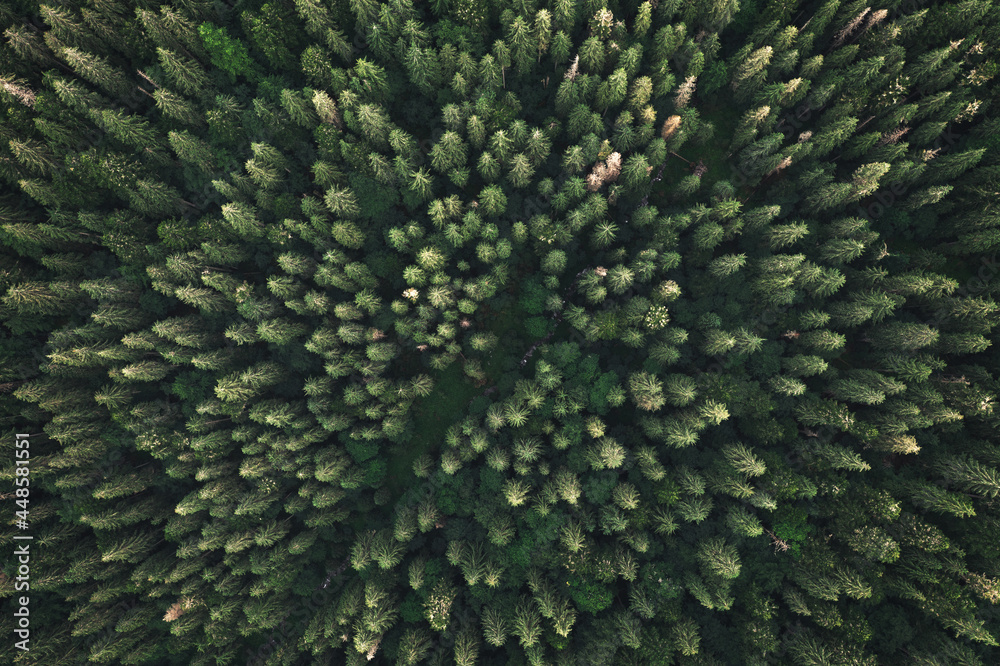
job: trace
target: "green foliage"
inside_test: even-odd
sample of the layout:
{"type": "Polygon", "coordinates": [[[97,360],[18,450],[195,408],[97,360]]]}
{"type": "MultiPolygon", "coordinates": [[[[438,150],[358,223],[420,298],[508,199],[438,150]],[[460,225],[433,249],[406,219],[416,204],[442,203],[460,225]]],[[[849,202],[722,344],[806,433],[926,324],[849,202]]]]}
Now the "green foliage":
{"type": "Polygon", "coordinates": [[[203,372],[186,372],[177,375],[171,388],[173,393],[183,400],[188,401],[193,403],[200,402],[208,397],[214,384],[213,378],[211,374],[203,372]]]}
{"type": "Polygon", "coordinates": [[[724,61],[719,60],[713,63],[701,77],[704,81],[703,88],[707,94],[721,89],[725,85],[729,78],[729,73],[724,61]]]}
{"type": "Polygon", "coordinates": [[[590,503],[599,506],[606,504],[610,498],[611,492],[616,484],[616,475],[608,471],[588,474],[583,482],[583,491],[590,503]]]}
{"type": "Polygon", "coordinates": [[[598,582],[570,576],[567,588],[578,610],[585,613],[595,614],[611,606],[613,599],[612,591],[609,586],[598,582]]]}
{"type": "Polygon", "coordinates": [[[461,50],[480,55],[485,51],[482,34],[470,26],[457,24],[447,19],[443,19],[435,24],[433,29],[434,35],[440,44],[454,44],[461,50]]]}
{"type": "Polygon", "coordinates": [[[664,505],[669,506],[673,504],[679,500],[681,491],[680,487],[671,477],[667,476],[657,483],[654,487],[654,492],[657,502],[664,505]]]}
{"type": "Polygon", "coordinates": [[[808,524],[806,511],[800,507],[785,505],[778,511],[774,512],[773,519],[773,531],[776,536],[788,544],[790,552],[795,556],[800,555],[801,544],[813,531],[812,526],[808,524]]]}
{"type": "Polygon", "coordinates": [[[230,81],[235,83],[237,76],[242,76],[253,80],[259,74],[255,63],[251,60],[246,45],[238,39],[230,37],[226,29],[210,23],[202,23],[198,30],[205,48],[209,54],[213,65],[228,74],[230,81]]]}
{"type": "MultiPolygon", "coordinates": [[[[997,98],[1000,15],[984,0],[914,6],[745,0],[512,3],[469,0],[215,3],[192,0],[134,4],[104,1],[4,6],[0,151],[0,410],[25,456],[0,463],[15,492],[10,498],[46,556],[32,562],[35,660],[70,654],[101,663],[376,663],[645,664],[996,663],[1000,475],[997,354],[997,98]]],[[[24,660],[7,644],[3,662],[24,660]]]]}
{"type": "Polygon", "coordinates": [[[489,467],[483,467],[480,471],[480,483],[479,487],[481,492],[487,495],[494,495],[500,492],[503,478],[500,472],[489,467]]]}
{"type": "Polygon", "coordinates": [[[351,440],[346,443],[345,447],[357,463],[362,463],[370,459],[378,453],[378,446],[374,443],[361,440],[351,440]]]}
{"type": "Polygon", "coordinates": [[[547,334],[551,327],[551,323],[549,319],[544,317],[534,316],[526,319],[524,325],[529,337],[535,339],[543,337],[547,334]]]}
{"type": "Polygon", "coordinates": [[[460,515],[467,514],[471,511],[462,492],[462,481],[464,477],[460,475],[446,476],[441,479],[441,483],[435,494],[435,500],[438,507],[444,515],[460,515]]]}
{"type": "Polygon", "coordinates": [[[518,303],[525,313],[531,315],[537,315],[543,312],[550,292],[541,284],[540,280],[536,278],[524,281],[521,285],[521,292],[518,303]]]}
{"type": "Polygon", "coordinates": [[[350,177],[351,188],[357,199],[361,217],[371,221],[383,220],[390,210],[399,203],[398,191],[394,188],[385,186],[375,180],[358,173],[354,173],[350,177]]]}
{"type": "Polygon", "coordinates": [[[590,408],[594,413],[602,415],[606,414],[610,407],[609,399],[609,395],[614,387],[618,385],[618,376],[614,373],[606,372],[600,374],[599,378],[591,384],[589,396],[589,404],[590,408]]]}
{"type": "Polygon", "coordinates": [[[404,599],[399,609],[400,617],[405,621],[409,623],[419,623],[423,618],[423,610],[422,601],[419,595],[414,592],[410,592],[404,599]]]}
{"type": "Polygon", "coordinates": [[[295,66],[295,60],[292,50],[297,40],[293,26],[293,19],[286,8],[277,3],[263,3],[257,11],[244,11],[239,15],[245,32],[251,39],[254,44],[264,55],[269,64],[274,67],[289,69],[295,66]]]}

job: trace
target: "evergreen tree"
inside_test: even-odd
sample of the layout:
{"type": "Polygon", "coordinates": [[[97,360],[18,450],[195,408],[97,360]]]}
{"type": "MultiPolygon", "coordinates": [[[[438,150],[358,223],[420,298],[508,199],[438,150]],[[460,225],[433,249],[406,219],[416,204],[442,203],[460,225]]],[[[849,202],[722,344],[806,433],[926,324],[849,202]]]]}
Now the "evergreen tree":
{"type": "Polygon", "coordinates": [[[18,483],[10,495],[47,557],[32,559],[35,661],[232,663],[251,646],[254,663],[669,663],[872,663],[904,655],[918,663],[993,663],[998,560],[995,334],[996,165],[995,74],[999,21],[988,2],[898,4],[640,0],[634,3],[434,0],[425,11],[408,0],[255,2],[226,19],[201,0],[148,4],[99,1],[0,7],[5,40],[0,135],[0,310],[3,314],[1,404],[17,454],[4,468],[18,483]],[[705,612],[732,611],[727,642],[705,612]],[[310,617],[300,622],[293,607],[312,594],[310,617]]]}

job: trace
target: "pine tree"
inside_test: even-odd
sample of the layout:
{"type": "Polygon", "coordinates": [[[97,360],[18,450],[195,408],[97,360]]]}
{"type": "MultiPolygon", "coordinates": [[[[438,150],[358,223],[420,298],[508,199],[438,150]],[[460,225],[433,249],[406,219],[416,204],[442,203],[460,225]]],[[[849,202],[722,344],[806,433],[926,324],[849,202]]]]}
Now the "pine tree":
{"type": "Polygon", "coordinates": [[[196,62],[163,47],[158,47],[157,52],[160,64],[176,87],[185,94],[198,95],[207,83],[207,75],[201,66],[196,62]]]}
{"type": "Polygon", "coordinates": [[[750,512],[745,507],[739,506],[734,506],[727,515],[727,523],[729,527],[737,536],[751,538],[763,534],[763,528],[757,516],[750,512]]]}
{"type": "Polygon", "coordinates": [[[493,646],[500,647],[506,642],[507,636],[510,632],[510,626],[499,611],[491,606],[486,606],[483,610],[481,617],[483,627],[484,637],[487,643],[493,646]]]}
{"type": "Polygon", "coordinates": [[[727,461],[736,471],[749,477],[762,476],[767,470],[765,463],[755,456],[750,448],[740,443],[736,443],[723,448],[722,452],[727,461]]]}
{"type": "Polygon", "coordinates": [[[58,51],[59,55],[83,78],[98,86],[117,98],[126,99],[131,96],[133,88],[121,73],[113,68],[102,58],[73,47],[65,47],[58,51]]]}
{"type": "Polygon", "coordinates": [[[54,282],[48,283],[37,281],[26,282],[11,286],[2,298],[3,305],[19,313],[32,314],[52,315],[61,312],[76,299],[79,289],[70,282],[54,282]]]}
{"type": "Polygon", "coordinates": [[[598,87],[596,95],[596,106],[599,111],[606,112],[609,108],[620,105],[626,98],[628,91],[628,77],[624,69],[618,68],[603,82],[598,87]]]}
{"type": "Polygon", "coordinates": [[[520,639],[521,645],[527,649],[539,643],[542,628],[540,616],[529,598],[522,597],[513,614],[511,625],[511,632],[520,639]]]}
{"type": "Polygon", "coordinates": [[[412,666],[421,662],[431,649],[431,638],[424,629],[418,629],[408,628],[403,634],[399,645],[397,663],[401,665],[412,666]]]}
{"type": "Polygon", "coordinates": [[[454,655],[456,666],[473,666],[477,661],[480,646],[478,637],[470,631],[464,631],[459,634],[455,642],[454,655]]]}
{"type": "Polygon", "coordinates": [[[916,505],[933,512],[948,514],[961,518],[976,516],[974,505],[968,498],[958,494],[949,492],[935,485],[915,480],[909,484],[909,496],[916,505]]]}
{"type": "Polygon", "coordinates": [[[673,640],[675,648],[685,656],[690,656],[697,655],[700,650],[701,637],[699,633],[697,624],[689,618],[684,618],[675,624],[671,630],[671,636],[673,640]]]}
{"type": "Polygon", "coordinates": [[[1000,495],[1000,474],[997,470],[982,464],[969,456],[953,455],[942,458],[936,465],[937,470],[950,482],[970,492],[993,497],[1000,495]]]}
{"type": "Polygon", "coordinates": [[[819,330],[809,331],[800,334],[797,341],[806,348],[814,348],[823,351],[830,351],[844,347],[847,338],[844,335],[827,330],[823,329],[819,330]]]}
{"type": "Polygon", "coordinates": [[[910,351],[925,347],[936,342],[939,336],[938,331],[926,324],[898,322],[893,322],[888,324],[882,325],[873,330],[870,336],[871,342],[875,347],[893,350],[901,350],[910,351]]]}
{"type": "Polygon", "coordinates": [[[119,111],[105,109],[98,116],[96,110],[94,119],[104,130],[120,141],[139,149],[144,149],[159,144],[158,137],[156,133],[145,119],[119,111]]]}
{"type": "Polygon", "coordinates": [[[741,567],[738,554],[734,546],[725,543],[722,538],[715,538],[704,541],[699,545],[698,558],[709,571],[724,578],[730,579],[738,577],[741,567]]]}
{"type": "Polygon", "coordinates": [[[661,382],[657,378],[650,374],[645,372],[639,372],[630,376],[630,382],[629,386],[634,400],[639,407],[647,411],[656,411],[663,405],[666,399],[662,394],[663,387],[661,382]]]}
{"type": "Polygon", "coordinates": [[[181,160],[198,168],[207,173],[214,172],[216,158],[209,145],[199,138],[186,131],[170,131],[167,136],[171,147],[181,160]]]}

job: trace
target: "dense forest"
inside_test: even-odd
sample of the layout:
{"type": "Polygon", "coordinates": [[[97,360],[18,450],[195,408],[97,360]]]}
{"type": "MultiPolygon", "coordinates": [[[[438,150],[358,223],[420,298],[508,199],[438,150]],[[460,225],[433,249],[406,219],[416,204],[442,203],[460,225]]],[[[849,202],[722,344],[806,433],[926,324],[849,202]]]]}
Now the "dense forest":
{"type": "Polygon", "coordinates": [[[12,0],[0,5],[0,393],[3,519],[3,664],[652,665],[860,665],[987,666],[1000,663],[1000,361],[993,328],[1000,324],[1000,3],[989,0],[120,0],[12,0]]]}

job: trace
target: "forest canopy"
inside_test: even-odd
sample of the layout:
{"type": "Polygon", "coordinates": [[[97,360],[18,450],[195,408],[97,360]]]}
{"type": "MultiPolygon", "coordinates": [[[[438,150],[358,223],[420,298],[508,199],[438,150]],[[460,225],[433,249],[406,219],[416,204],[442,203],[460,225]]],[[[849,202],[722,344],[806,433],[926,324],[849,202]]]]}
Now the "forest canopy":
{"type": "Polygon", "coordinates": [[[6,552],[30,537],[30,572],[5,556],[0,581],[5,617],[30,607],[30,637],[7,633],[0,655],[9,664],[417,664],[569,666],[898,664],[987,666],[1000,662],[1000,362],[993,330],[1000,322],[1000,6],[993,0],[278,0],[13,0],[0,6],[0,375],[6,552]]]}

